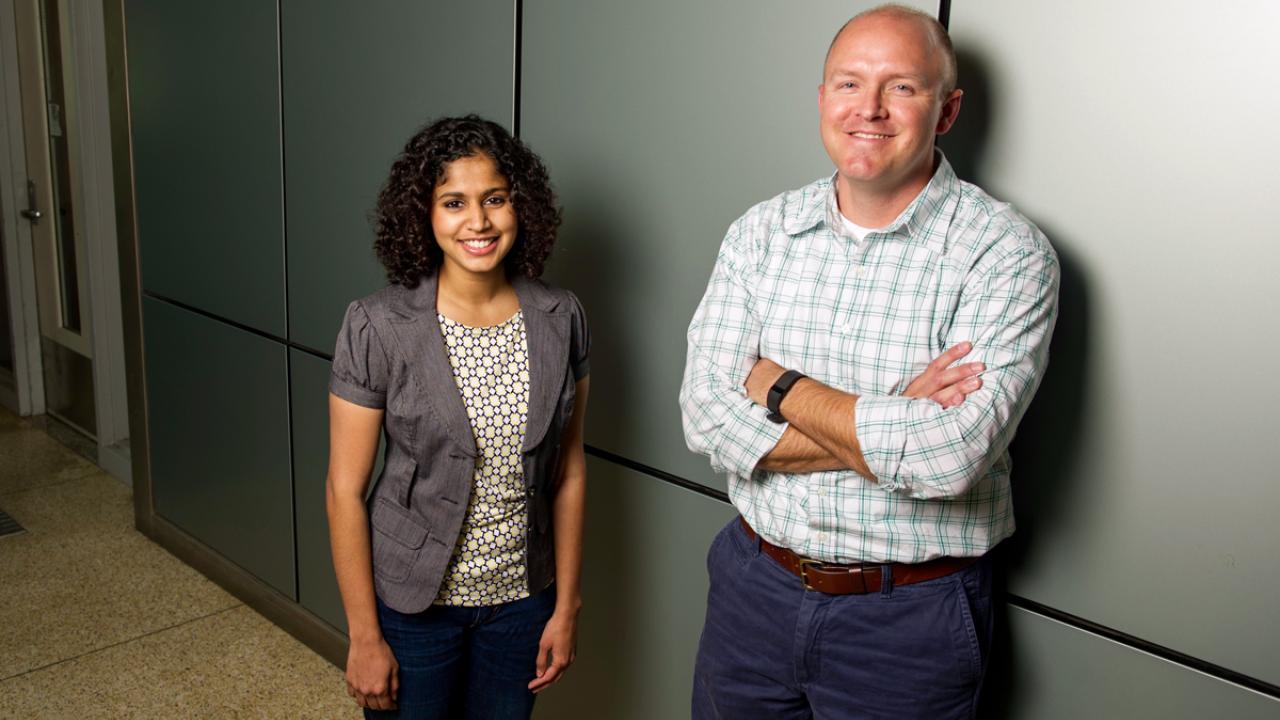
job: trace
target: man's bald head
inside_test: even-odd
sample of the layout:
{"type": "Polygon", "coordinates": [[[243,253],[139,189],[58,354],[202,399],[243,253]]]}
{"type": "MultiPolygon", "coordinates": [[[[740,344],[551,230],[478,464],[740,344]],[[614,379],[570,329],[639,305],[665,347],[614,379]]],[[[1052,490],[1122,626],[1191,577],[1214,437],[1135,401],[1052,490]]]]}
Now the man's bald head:
{"type": "Polygon", "coordinates": [[[957,63],[954,49],[948,32],[935,17],[923,11],[897,4],[885,4],[860,13],[845,23],[835,35],[830,43],[824,63],[824,79],[830,58],[831,51],[847,28],[859,21],[873,16],[898,18],[918,22],[928,35],[940,64],[940,94],[944,97],[957,87],[957,63]]]}

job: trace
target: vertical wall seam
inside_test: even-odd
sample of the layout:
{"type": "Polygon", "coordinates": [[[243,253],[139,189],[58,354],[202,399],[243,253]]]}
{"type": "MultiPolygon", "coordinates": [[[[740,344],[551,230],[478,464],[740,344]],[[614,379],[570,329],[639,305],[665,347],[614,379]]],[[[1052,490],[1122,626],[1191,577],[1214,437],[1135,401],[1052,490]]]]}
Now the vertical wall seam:
{"type": "Polygon", "coordinates": [[[285,332],[286,341],[284,345],[286,378],[285,393],[286,416],[288,424],[288,461],[289,465],[291,538],[292,542],[293,600],[301,604],[299,566],[299,555],[297,509],[297,483],[296,474],[292,382],[292,352],[287,340],[291,335],[288,247],[286,156],[284,126],[285,121],[283,102],[283,33],[282,0],[277,0],[277,61],[278,135],[280,147],[281,229],[284,286],[285,332]]]}
{"type": "Polygon", "coordinates": [[[522,61],[522,30],[523,0],[514,0],[514,33],[513,68],[513,98],[512,131],[515,137],[520,138],[520,108],[522,61]]]}

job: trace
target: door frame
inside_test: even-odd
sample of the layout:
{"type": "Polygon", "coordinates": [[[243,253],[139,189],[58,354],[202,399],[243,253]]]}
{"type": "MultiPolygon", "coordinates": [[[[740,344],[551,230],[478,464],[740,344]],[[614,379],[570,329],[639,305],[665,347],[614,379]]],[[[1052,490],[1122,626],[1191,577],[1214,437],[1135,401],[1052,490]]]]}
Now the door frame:
{"type": "MultiPolygon", "coordinates": [[[[64,121],[77,140],[71,147],[73,209],[84,241],[85,300],[92,356],[99,465],[124,482],[132,484],[128,400],[124,351],[120,268],[112,145],[111,113],[104,6],[99,2],[65,2],[64,6],[68,42],[64,80],[76,95],[64,121]]],[[[15,245],[17,260],[12,266],[6,255],[6,266],[17,278],[10,283],[14,317],[15,355],[25,358],[21,371],[15,361],[15,375],[26,374],[18,383],[18,413],[25,415],[45,412],[45,404],[35,272],[30,226],[16,214],[25,204],[27,173],[17,53],[16,3],[29,0],[0,0],[0,49],[4,54],[4,137],[8,142],[0,151],[0,181],[5,185],[4,232],[19,242],[6,244],[6,254],[15,245]],[[19,338],[19,315],[23,332],[19,338]]]]}
{"type": "MultiPolygon", "coordinates": [[[[27,175],[17,45],[17,33],[14,0],[0,0],[0,136],[0,186],[5,190],[0,196],[0,230],[3,234],[14,360],[14,403],[4,403],[20,415],[42,414],[45,410],[38,310],[35,282],[35,266],[30,225],[17,214],[27,203],[26,188],[27,175]]],[[[0,395],[0,401],[11,399],[0,395]]]]}

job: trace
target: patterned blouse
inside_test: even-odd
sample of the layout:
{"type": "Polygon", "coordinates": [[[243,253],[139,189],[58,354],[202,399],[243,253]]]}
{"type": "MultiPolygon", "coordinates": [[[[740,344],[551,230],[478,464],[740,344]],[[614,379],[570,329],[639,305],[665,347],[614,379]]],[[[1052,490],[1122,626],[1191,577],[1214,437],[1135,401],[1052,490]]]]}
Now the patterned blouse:
{"type": "Polygon", "coordinates": [[[528,596],[526,554],[527,515],[521,453],[528,415],[529,375],[526,333],[522,313],[518,312],[503,323],[489,327],[470,327],[438,315],[455,381],[470,419],[478,453],[472,490],[462,527],[435,604],[462,606],[482,606],[514,601],[528,596]]]}

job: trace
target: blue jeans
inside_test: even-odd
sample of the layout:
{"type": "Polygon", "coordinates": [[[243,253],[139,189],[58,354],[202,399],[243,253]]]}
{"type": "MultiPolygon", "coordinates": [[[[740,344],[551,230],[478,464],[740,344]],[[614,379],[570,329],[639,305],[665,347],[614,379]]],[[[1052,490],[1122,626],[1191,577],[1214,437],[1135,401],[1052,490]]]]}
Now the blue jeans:
{"type": "Polygon", "coordinates": [[[856,595],[831,595],[805,590],[800,580],[758,549],[735,518],[714,540],[708,558],[710,585],[706,617],[695,668],[693,707],[694,720],[755,718],[777,720],[820,718],[948,719],[974,717],[987,658],[992,628],[991,567],[989,556],[953,574],[925,582],[897,587],[886,581],[879,592],[856,595]]]}
{"type": "Polygon", "coordinates": [[[527,686],[535,677],[536,657],[543,629],[555,609],[554,585],[527,598],[500,605],[481,607],[432,606],[420,613],[406,614],[393,610],[378,599],[378,614],[382,632],[399,665],[398,711],[365,711],[365,718],[440,719],[469,718],[488,720],[529,719],[535,700],[527,686]]]}

